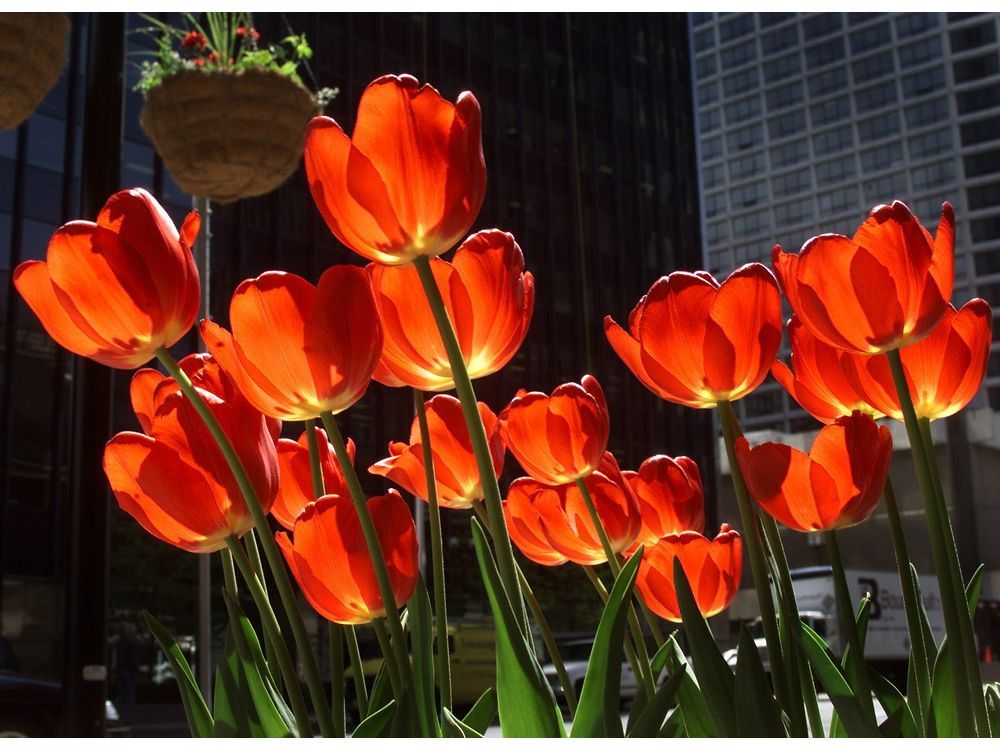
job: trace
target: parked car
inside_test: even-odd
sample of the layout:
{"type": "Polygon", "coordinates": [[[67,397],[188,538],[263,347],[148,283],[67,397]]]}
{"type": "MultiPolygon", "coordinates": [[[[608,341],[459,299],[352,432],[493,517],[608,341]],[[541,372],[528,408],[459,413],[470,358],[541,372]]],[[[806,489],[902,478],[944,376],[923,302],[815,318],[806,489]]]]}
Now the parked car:
{"type": "MultiPolygon", "coordinates": [[[[61,683],[50,680],[26,675],[12,670],[0,669],[0,738],[41,737],[59,737],[63,730],[62,712],[63,708],[63,692],[61,683]]],[[[105,719],[108,735],[120,734],[124,728],[120,726],[118,713],[109,699],[105,704],[105,719]]]]}
{"type": "MultiPolygon", "coordinates": [[[[582,689],[590,655],[594,643],[593,638],[580,638],[556,642],[565,667],[569,680],[578,697],[582,689]]],[[[630,703],[635,697],[638,688],[636,678],[629,662],[623,658],[620,685],[620,697],[623,705],[630,703]]],[[[545,676],[560,702],[564,702],[565,698],[555,665],[550,661],[541,667],[545,676]]]]}

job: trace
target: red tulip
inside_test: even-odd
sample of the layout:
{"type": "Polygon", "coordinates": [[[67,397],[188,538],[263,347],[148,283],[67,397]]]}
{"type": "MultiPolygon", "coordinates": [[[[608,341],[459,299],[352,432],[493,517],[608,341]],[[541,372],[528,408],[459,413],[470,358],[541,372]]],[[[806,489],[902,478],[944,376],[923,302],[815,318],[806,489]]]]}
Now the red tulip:
{"type": "MultiPolygon", "coordinates": [[[[524,340],[533,313],[534,287],[532,273],[524,271],[523,254],[511,234],[497,230],[485,230],[472,235],[457,250],[451,263],[438,259],[432,260],[431,267],[455,330],[470,377],[476,379],[496,372],[509,362],[524,340]]],[[[385,335],[381,360],[374,378],[389,386],[406,385],[426,391],[443,391],[454,387],[451,367],[428,302],[421,292],[416,269],[411,266],[399,267],[372,264],[368,267],[385,335]]]]}
{"type": "MultiPolygon", "coordinates": [[[[276,533],[276,539],[306,598],[318,613],[327,619],[342,624],[363,624],[386,615],[374,569],[355,508],[349,499],[334,495],[328,495],[307,506],[296,519],[292,537],[286,532],[276,533]]],[[[388,494],[368,499],[368,505],[376,528],[397,606],[403,605],[412,595],[419,574],[416,529],[408,507],[397,492],[391,489],[388,494]]]]}
{"type": "Polygon", "coordinates": [[[201,224],[196,211],[188,214],[179,233],[167,214],[151,195],[141,188],[118,192],[108,199],[95,222],[73,221],[57,229],[48,246],[47,261],[25,261],[16,268],[13,277],[15,287],[56,342],[68,350],[113,368],[132,369],[150,361],[159,347],[169,347],[179,340],[193,325],[199,306],[199,280],[191,249],[201,224]]]}
{"type": "Polygon", "coordinates": [[[741,437],[736,444],[737,459],[749,492],[756,503],[774,518],[790,528],[806,532],[835,530],[859,524],[872,513],[884,489],[892,456],[892,439],[888,428],[878,425],[867,414],[855,413],[821,429],[808,455],[787,445],[765,443],[751,449],[746,439],[741,437]]]}
{"type": "Polygon", "coordinates": [[[868,359],[882,359],[852,353],[830,345],[813,335],[794,314],[787,325],[791,348],[791,364],[794,369],[775,359],[771,369],[773,376],[803,408],[818,420],[828,424],[843,416],[848,416],[856,410],[871,414],[875,419],[884,415],[867,403],[856,372],[856,367],[868,359]]]}
{"type": "MultiPolygon", "coordinates": [[[[992,311],[989,303],[981,299],[973,299],[957,311],[949,302],[939,324],[927,337],[899,351],[917,416],[933,420],[953,415],[966,406],[978,392],[986,372],[992,337],[992,311]]],[[[857,357],[855,363],[855,374],[870,406],[900,421],[903,417],[888,362],[885,357],[857,357]]]]}
{"type": "MultiPolygon", "coordinates": [[[[443,507],[458,509],[468,508],[484,497],[481,481],[472,445],[459,400],[449,395],[439,395],[427,401],[426,410],[439,504],[443,507]]],[[[368,468],[372,474],[384,476],[414,495],[426,500],[428,492],[419,421],[414,419],[410,435],[410,443],[391,442],[389,446],[390,456],[368,468]]],[[[489,442],[495,474],[499,475],[502,471],[505,448],[500,436],[496,417],[486,404],[479,402],[479,411],[489,442]]]]}
{"type": "Polygon", "coordinates": [[[721,285],[708,273],[675,272],[656,281],[630,314],[627,332],[609,316],[605,317],[605,332],[611,346],[634,374],[652,391],[665,400],[697,408],[712,408],[720,401],[734,401],[752,392],[764,380],[781,341],[781,307],[779,290],[771,272],[761,264],[753,263],[737,269],[721,285]]]}
{"type": "Polygon", "coordinates": [[[783,253],[779,245],[774,248],[772,258],[777,275],[794,311],[815,336],[836,347],[865,354],[880,353],[905,346],[929,334],[943,315],[952,291],[954,271],[954,215],[950,203],[944,203],[936,236],[932,238],[904,203],[896,201],[889,205],[876,206],[852,238],[833,234],[824,234],[809,240],[798,255],[783,253]]]}
{"type": "MultiPolygon", "coordinates": [[[[601,541],[579,489],[574,482],[551,487],[526,476],[511,483],[504,506],[510,537],[526,557],[542,565],[558,565],[568,560],[583,565],[596,565],[608,561],[601,541]]],[[[627,488],[598,471],[589,475],[584,481],[614,551],[621,552],[631,545],[639,531],[641,518],[634,496],[627,488]]]]}
{"type": "MultiPolygon", "coordinates": [[[[277,495],[270,513],[285,528],[291,530],[297,517],[305,507],[316,499],[312,482],[312,473],[307,433],[303,432],[297,441],[282,439],[277,442],[277,453],[280,471],[280,480],[277,495]]],[[[324,480],[325,494],[348,496],[349,492],[337,458],[324,430],[317,429],[320,464],[324,480]]],[[[356,450],[353,440],[348,439],[346,447],[352,464],[355,458],[356,450]]]]}
{"type": "Polygon", "coordinates": [[[381,352],[382,335],[369,282],[363,269],[342,264],[325,270],[316,287],[297,275],[272,271],[239,284],[230,304],[232,334],[209,320],[202,321],[201,332],[207,347],[252,403],[265,414],[288,420],[307,420],[327,411],[337,413],[351,407],[366,391],[381,352]]]}
{"type": "Polygon", "coordinates": [[[647,459],[640,466],[638,472],[624,472],[625,478],[637,498],[642,520],[641,530],[629,552],[633,552],[641,545],[653,545],[664,536],[690,531],[703,532],[705,523],[703,486],[699,469],[693,459],[683,456],[674,459],[661,454],[647,459]]]}
{"type": "Polygon", "coordinates": [[[481,114],[478,102],[470,92],[463,92],[454,104],[445,100],[431,85],[419,85],[414,77],[385,75],[370,84],[361,97],[353,136],[349,138],[335,121],[327,117],[313,118],[306,133],[305,168],[313,198],[331,231],[348,247],[370,260],[391,265],[409,263],[418,255],[437,256],[449,250],[468,232],[480,209],[486,189],[486,170],[481,141],[481,114]]]}
{"type": "MultiPolygon", "coordinates": [[[[221,452],[197,413],[172,379],[151,370],[139,370],[133,379],[131,391],[133,406],[145,433],[123,432],[116,435],[105,448],[104,469],[119,505],[155,536],[188,552],[210,552],[223,548],[228,535],[240,536],[254,525],[237,484],[221,452]]],[[[271,507],[278,485],[278,463],[273,439],[281,424],[267,419],[250,405],[212,359],[206,355],[191,355],[180,362],[222,427],[247,472],[265,512],[271,507]]]]}
{"type": "Polygon", "coordinates": [[[609,416],[603,391],[595,377],[586,374],[579,385],[571,383],[558,386],[550,396],[537,392],[520,391],[500,415],[500,427],[503,440],[528,474],[539,482],[551,485],[564,484],[586,476],[598,466],[604,456],[609,432],[609,416]]]}
{"type": "Polygon", "coordinates": [[[686,531],[664,537],[653,546],[645,549],[637,575],[636,588],[646,605],[659,616],[674,622],[682,622],[674,580],[674,560],[679,558],[701,613],[707,618],[724,610],[731,602],[739,588],[742,571],[742,542],[739,534],[724,523],[713,541],[694,531],[686,531]]]}

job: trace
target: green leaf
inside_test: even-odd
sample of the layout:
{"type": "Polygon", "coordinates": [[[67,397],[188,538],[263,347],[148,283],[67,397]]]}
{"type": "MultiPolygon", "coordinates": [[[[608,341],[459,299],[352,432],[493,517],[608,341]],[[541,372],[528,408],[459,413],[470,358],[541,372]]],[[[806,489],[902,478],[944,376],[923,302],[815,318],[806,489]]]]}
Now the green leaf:
{"type": "Polygon", "coordinates": [[[597,629],[570,737],[602,737],[619,738],[623,736],[620,714],[621,671],[626,618],[630,605],[631,594],[643,552],[641,547],[623,567],[615,582],[605,607],[597,629]]]}
{"type": "Polygon", "coordinates": [[[869,679],[872,689],[880,704],[889,718],[880,728],[882,736],[886,738],[894,737],[911,738],[919,736],[914,717],[905,699],[894,684],[869,665],[868,670],[869,679]],[[890,726],[894,733],[890,734],[888,729],[883,729],[890,718],[894,721],[890,726]]]}
{"type": "Polygon", "coordinates": [[[413,692],[416,702],[416,716],[419,726],[419,737],[441,737],[441,728],[438,721],[435,697],[433,626],[430,600],[422,577],[418,577],[416,587],[407,607],[409,614],[408,622],[412,633],[412,646],[413,692]]]}
{"type": "Polygon", "coordinates": [[[565,727],[554,695],[538,664],[519,624],[519,620],[504,589],[494,560],[481,525],[474,517],[471,522],[473,540],[480,570],[495,621],[498,704],[500,721],[504,737],[565,737],[565,727]]]}
{"type": "MultiPolygon", "coordinates": [[[[863,651],[865,647],[871,608],[871,598],[866,595],[861,601],[856,617],[855,624],[861,646],[863,651]]],[[[849,643],[845,646],[841,661],[841,669],[856,696],[859,688],[857,672],[854,659],[851,653],[851,647],[849,643]]],[[[843,738],[848,736],[845,728],[839,718],[839,714],[833,714],[830,731],[830,738],[843,738]]],[[[842,637],[842,642],[847,636],[846,632],[842,637]]]]}
{"type": "Polygon", "coordinates": [[[443,710],[443,732],[445,737],[452,738],[482,738],[483,734],[465,724],[462,720],[458,719],[446,706],[443,710]]]}
{"type": "Polygon", "coordinates": [[[684,721],[684,716],[679,707],[668,716],[661,729],[659,736],[665,738],[681,738],[687,736],[684,721]]]}
{"type": "Polygon", "coordinates": [[[691,667],[676,641],[676,637],[672,636],[666,641],[673,646],[666,665],[671,676],[678,673],[682,675],[677,697],[683,725],[689,738],[714,738],[720,735],[691,667]]]}
{"type": "Polygon", "coordinates": [[[911,635],[911,658],[908,673],[907,696],[913,715],[923,728],[923,734],[927,737],[932,719],[932,690],[934,658],[937,648],[926,611],[916,568],[910,563],[909,569],[912,592],[918,604],[916,618],[919,625],[919,641],[911,635]]]}
{"type": "Polygon", "coordinates": [[[670,656],[674,647],[670,642],[675,639],[672,633],[654,655],[650,663],[651,672],[654,682],[658,681],[660,672],[666,668],[670,656]]]}
{"type": "Polygon", "coordinates": [[[780,711],[776,703],[756,645],[747,628],[742,625],[737,653],[737,662],[735,678],[735,701],[739,709],[737,713],[737,725],[740,737],[785,737],[787,734],[781,720],[780,711]]]}
{"type": "Polygon", "coordinates": [[[960,733],[957,715],[955,689],[949,653],[950,645],[945,637],[938,652],[934,668],[931,702],[933,735],[937,737],[959,737],[960,733]]]}
{"type": "Polygon", "coordinates": [[[985,698],[989,722],[994,731],[1000,726],[1000,683],[994,682],[985,686],[985,698]]]}
{"type": "Polygon", "coordinates": [[[834,661],[822,639],[806,623],[801,623],[802,635],[801,644],[804,652],[811,664],[816,675],[825,689],[849,735],[853,737],[878,737],[877,727],[866,721],[861,712],[855,696],[844,676],[834,661]]]}
{"type": "Polygon", "coordinates": [[[214,736],[214,722],[195,680],[185,657],[169,632],[147,611],[143,609],[143,616],[171,666],[179,689],[188,723],[193,735],[200,738],[214,736]]]}
{"type": "Polygon", "coordinates": [[[462,720],[464,725],[479,733],[484,735],[487,729],[497,715],[497,695],[495,689],[491,687],[486,689],[462,720]]]}
{"type": "Polygon", "coordinates": [[[966,595],[969,611],[970,618],[974,618],[983,583],[985,568],[984,564],[980,564],[970,579],[966,587],[966,595]]]}
{"type": "Polygon", "coordinates": [[[645,707],[634,720],[629,722],[629,728],[627,736],[631,738],[654,738],[659,736],[668,712],[673,705],[679,688],[685,677],[685,672],[679,669],[661,685],[657,689],[653,697],[645,707]]]}
{"type": "Polygon", "coordinates": [[[373,713],[389,704],[393,699],[391,680],[389,678],[387,669],[383,661],[376,674],[369,697],[369,705],[368,716],[372,715],[373,713]]]}
{"type": "Polygon", "coordinates": [[[697,604],[679,558],[674,559],[674,580],[678,602],[693,661],[693,669],[717,728],[723,736],[737,736],[738,732],[734,694],[735,688],[734,674],[725,661],[711,632],[697,604]]]}
{"type": "Polygon", "coordinates": [[[395,711],[395,700],[390,700],[387,704],[372,712],[361,722],[352,734],[353,738],[389,738],[395,711]]]}
{"type": "Polygon", "coordinates": [[[254,737],[265,737],[264,733],[251,702],[246,677],[240,665],[239,655],[233,642],[232,628],[226,635],[223,653],[216,666],[214,685],[214,714],[215,736],[221,738],[254,737]]]}

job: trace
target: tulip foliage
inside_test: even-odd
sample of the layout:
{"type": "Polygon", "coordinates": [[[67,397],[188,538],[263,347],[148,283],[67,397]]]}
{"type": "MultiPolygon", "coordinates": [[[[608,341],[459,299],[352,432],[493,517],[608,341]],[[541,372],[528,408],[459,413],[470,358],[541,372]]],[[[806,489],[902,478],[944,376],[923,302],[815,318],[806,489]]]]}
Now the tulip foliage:
{"type": "Polygon", "coordinates": [[[228,329],[206,318],[198,328],[208,352],[174,360],[168,350],[194,326],[200,286],[191,250],[200,225],[194,213],[177,229],[151,195],[140,189],[117,192],[93,222],[73,221],[54,233],[46,260],[25,262],[13,273],[16,288],[57,343],[109,367],[132,370],[156,357],[167,372],[142,368],[133,374],[130,397],[141,432],[119,432],[107,444],[103,466],[119,506],[154,537],[188,552],[222,555],[230,627],[213,697],[201,694],[181,653],[161,624],[147,618],[174,669],[193,734],[202,736],[348,736],[480,737],[495,718],[506,737],[822,736],[814,679],[834,703],[833,734],[871,737],[1000,735],[1000,685],[981,685],[970,623],[981,577],[965,578],[960,567],[927,425],[965,408],[980,388],[991,344],[991,307],[983,299],[952,307],[954,215],[947,203],[933,238],[901,201],[875,207],[852,238],[821,234],[793,255],[775,247],[772,270],[758,262],[745,265],[720,282],[706,272],[673,272],[655,281],[621,327],[609,314],[603,328],[611,350],[656,397],[718,414],[740,513],[706,537],[705,487],[697,462],[685,456],[631,457],[637,470],[620,470],[605,393],[592,374],[545,392],[520,389],[505,406],[478,402],[472,381],[503,369],[524,342],[534,310],[534,280],[515,237],[495,228],[471,234],[487,185],[478,101],[467,91],[452,102],[409,76],[383,76],[363,92],[353,135],[321,116],[307,128],[305,168],[315,207],[337,239],[370,264],[333,265],[315,281],[275,270],[239,284],[231,298],[228,329]],[[848,599],[837,531],[864,522],[884,499],[902,586],[912,652],[905,694],[863,661],[868,603],[848,599]],[[496,683],[469,709],[452,698],[441,513],[465,515],[496,632],[496,683]],[[905,422],[921,486],[947,629],[946,642],[933,639],[888,476],[893,454],[892,434],[879,418],[905,422]],[[525,565],[572,567],[602,612],[582,685],[569,680],[542,606],[522,573],[525,565]],[[823,534],[830,557],[847,651],[836,655],[799,617],[778,524],[792,532],[823,534]],[[363,397],[373,382],[415,390],[413,428],[370,467],[368,481],[393,484],[369,496],[355,466],[356,446],[342,435],[336,417],[363,397]],[[809,452],[743,435],[731,403],[752,393],[770,373],[822,425],[809,452]],[[767,659],[744,627],[734,668],[724,659],[707,620],[730,606],[741,586],[752,587],[761,613],[767,659]],[[322,681],[296,590],[328,626],[333,661],[329,689],[322,681]],[[356,628],[373,628],[383,654],[373,682],[360,661],[356,628]],[[426,580],[411,506],[398,490],[427,505],[431,527],[426,580]],[[628,659],[639,687],[626,722],[618,712],[622,659],[628,659]],[[526,475],[499,485],[508,449],[526,475]],[[556,668],[557,687],[543,673],[539,636],[556,668]],[[259,632],[240,606],[239,587],[253,599],[259,632]],[[346,675],[356,698],[357,722],[346,711],[346,675]],[[792,348],[789,363],[777,359],[784,331],[792,348]],[[794,314],[782,327],[782,291],[794,314]]]}

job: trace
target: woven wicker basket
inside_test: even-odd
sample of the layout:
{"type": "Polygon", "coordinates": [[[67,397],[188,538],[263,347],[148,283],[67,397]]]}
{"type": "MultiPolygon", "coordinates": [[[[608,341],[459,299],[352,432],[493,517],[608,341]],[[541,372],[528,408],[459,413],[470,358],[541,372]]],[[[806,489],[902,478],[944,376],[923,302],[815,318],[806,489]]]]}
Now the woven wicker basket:
{"type": "Polygon", "coordinates": [[[295,171],[304,148],[305,129],[310,118],[317,113],[316,105],[308,90],[286,77],[268,70],[242,69],[238,71],[187,71],[169,77],[148,93],[140,121],[173,178],[185,192],[221,203],[266,194],[277,187],[295,171]]]}
{"type": "Polygon", "coordinates": [[[16,127],[29,118],[47,94],[57,82],[65,60],[67,51],[66,33],[69,28],[69,21],[63,13],[0,13],[0,75],[0,131],[16,127]]]}

